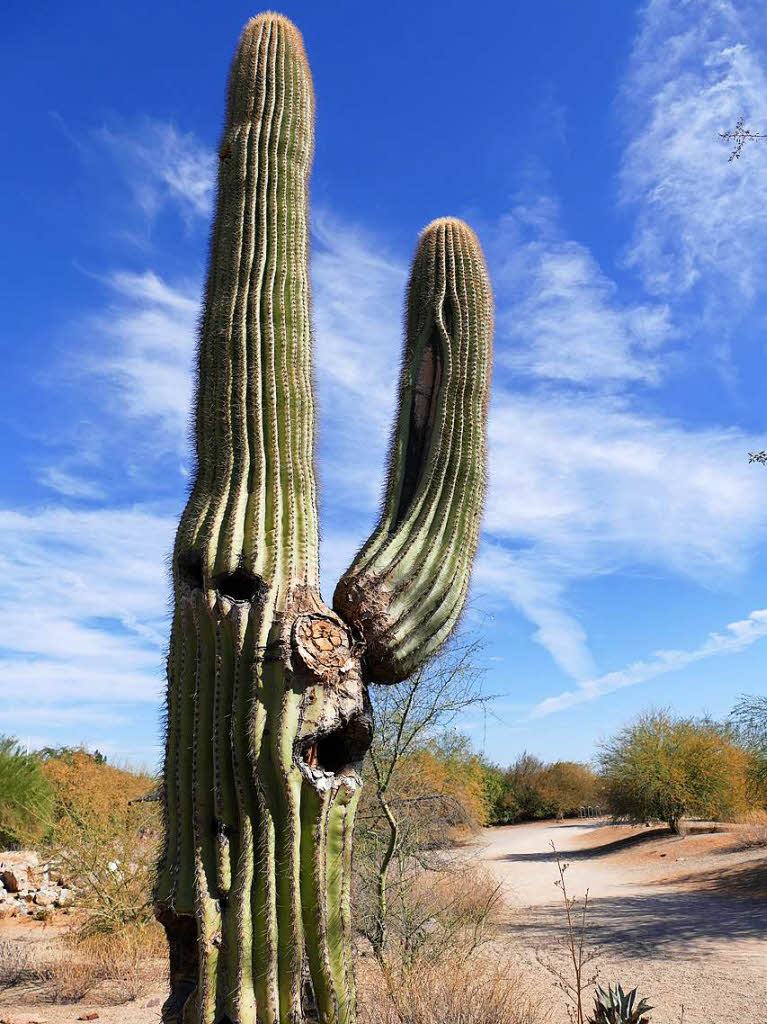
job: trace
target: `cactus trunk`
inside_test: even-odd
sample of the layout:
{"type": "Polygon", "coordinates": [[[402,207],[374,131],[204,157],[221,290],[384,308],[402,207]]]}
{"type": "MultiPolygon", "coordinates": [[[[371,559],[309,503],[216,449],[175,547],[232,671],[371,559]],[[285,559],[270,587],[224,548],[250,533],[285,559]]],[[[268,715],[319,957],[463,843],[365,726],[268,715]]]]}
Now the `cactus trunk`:
{"type": "Polygon", "coordinates": [[[476,542],[483,488],[484,425],[489,379],[491,294],[479,246],[469,228],[457,221],[437,221],[422,236],[413,268],[399,418],[382,521],[338,587],[335,612],[323,603],[319,590],[308,248],[308,180],[313,144],[313,90],[301,37],[289,20],[267,13],[246,25],[231,70],[199,354],[195,431],[197,463],[195,482],[179,526],[173,558],[174,613],[169,654],[164,800],[167,833],[156,884],[156,914],[167,930],[172,986],[162,1012],[166,1024],[296,1024],[316,1018],[326,1024],[353,1024],[355,1017],[350,890],[353,822],[361,784],[359,769],[373,733],[367,682],[400,679],[432,653],[453,627],[464,600],[476,542]]]}

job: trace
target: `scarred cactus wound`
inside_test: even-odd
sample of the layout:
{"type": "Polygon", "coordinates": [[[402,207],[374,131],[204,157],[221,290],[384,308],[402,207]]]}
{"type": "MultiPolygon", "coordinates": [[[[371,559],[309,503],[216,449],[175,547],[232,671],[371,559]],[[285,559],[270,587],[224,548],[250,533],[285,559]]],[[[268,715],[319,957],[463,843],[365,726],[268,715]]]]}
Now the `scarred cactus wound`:
{"type": "Polygon", "coordinates": [[[267,12],[246,25],[233,62],[219,165],[217,201],[199,346],[195,428],[197,463],[194,485],[179,526],[173,558],[174,613],[169,654],[164,798],[166,837],[156,885],[157,916],[167,929],[172,989],[163,1009],[164,1021],[191,1024],[294,1024],[317,1017],[328,1024],[351,1024],[355,1018],[350,895],[352,828],[361,785],[359,770],[373,731],[367,683],[404,678],[433,654],[454,627],[465,599],[477,539],[484,483],[485,435],[492,325],[490,288],[479,243],[460,220],[436,220],[421,236],[411,275],[399,411],[381,520],[338,586],[332,611],[320,598],[308,268],[308,180],[313,144],[313,89],[301,37],[289,20],[267,12]]]}

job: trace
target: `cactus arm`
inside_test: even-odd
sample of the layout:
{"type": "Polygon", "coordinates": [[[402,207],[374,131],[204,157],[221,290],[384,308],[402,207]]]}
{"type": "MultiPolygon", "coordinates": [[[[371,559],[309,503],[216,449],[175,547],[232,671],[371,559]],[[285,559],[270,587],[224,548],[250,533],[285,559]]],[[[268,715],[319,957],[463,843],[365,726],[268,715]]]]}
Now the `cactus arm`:
{"type": "Polygon", "coordinates": [[[477,543],[484,490],[485,460],[485,425],[489,391],[492,336],[492,295],[481,249],[472,229],[457,219],[441,219],[428,226],[421,236],[412,267],[408,291],[405,347],[401,377],[399,409],[390,454],[388,480],[381,516],[377,526],[335,589],[334,608],[361,633],[365,646],[365,665],[374,681],[389,682],[406,678],[431,656],[454,628],[464,604],[477,543]]]}

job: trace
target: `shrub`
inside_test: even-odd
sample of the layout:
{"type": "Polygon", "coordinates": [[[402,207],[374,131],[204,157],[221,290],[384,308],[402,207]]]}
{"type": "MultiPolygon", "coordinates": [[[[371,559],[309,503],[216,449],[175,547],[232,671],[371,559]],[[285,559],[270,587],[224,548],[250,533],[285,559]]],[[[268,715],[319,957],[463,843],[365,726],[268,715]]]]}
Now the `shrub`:
{"type": "Polygon", "coordinates": [[[41,836],[49,819],[52,803],[51,789],[41,769],[40,759],[36,755],[24,753],[16,740],[6,736],[0,736],[0,848],[18,848],[35,843],[41,836]]]}
{"type": "MultiPolygon", "coordinates": [[[[427,870],[415,859],[405,862],[398,858],[392,868],[388,911],[385,949],[377,951],[381,959],[407,965],[418,960],[437,960],[448,954],[458,958],[471,955],[491,938],[492,930],[497,921],[502,900],[501,887],[485,872],[462,864],[455,866],[446,865],[427,870]]],[[[377,907],[376,890],[361,873],[356,879],[354,908],[357,930],[373,941],[377,907]]]]}
{"type": "Polygon", "coordinates": [[[738,700],[731,714],[731,720],[737,732],[738,739],[748,754],[749,758],[747,776],[749,800],[761,809],[767,809],[767,697],[763,696],[745,695],[738,700]]]}
{"type": "Polygon", "coordinates": [[[159,811],[155,804],[140,803],[117,811],[106,824],[75,813],[57,823],[46,854],[50,863],[78,892],[78,908],[87,913],[82,926],[83,933],[116,931],[127,925],[144,925],[153,919],[152,896],[153,876],[160,837],[159,811]]]}
{"type": "Polygon", "coordinates": [[[578,762],[558,761],[547,765],[537,774],[535,785],[542,798],[555,808],[556,812],[565,816],[576,815],[581,807],[597,805],[601,799],[601,779],[586,765],[578,762]]]}
{"type": "Polygon", "coordinates": [[[111,932],[129,925],[144,925],[153,919],[151,899],[153,874],[161,832],[160,803],[141,801],[156,784],[151,776],[106,764],[104,758],[80,749],[53,752],[43,763],[42,769],[55,794],[53,821],[47,837],[45,853],[52,865],[78,892],[78,905],[87,912],[82,932],[111,932]]]}
{"type": "Polygon", "coordinates": [[[601,798],[601,780],[587,765],[576,762],[562,761],[547,763],[524,751],[506,771],[495,765],[482,763],[489,822],[493,824],[506,824],[550,818],[560,814],[569,816],[577,813],[580,807],[598,803],[601,798]]]}
{"type": "Polygon", "coordinates": [[[92,934],[83,938],[78,930],[72,930],[56,940],[49,957],[33,971],[23,967],[11,984],[24,984],[36,980],[41,1000],[56,1004],[78,1003],[91,993],[104,1005],[120,1004],[134,1000],[157,978],[157,957],[164,957],[167,948],[163,929],[154,921],[145,926],[127,926],[118,933],[92,934]]]}
{"type": "Polygon", "coordinates": [[[0,993],[4,990],[18,985],[29,979],[31,971],[29,950],[18,941],[0,941],[0,993]]]}
{"type": "Polygon", "coordinates": [[[97,751],[92,754],[83,748],[61,748],[43,751],[41,770],[55,794],[55,816],[60,819],[73,814],[94,824],[107,825],[116,817],[124,817],[130,801],[146,795],[158,784],[148,773],[107,764],[105,758],[97,751]]]}
{"type": "Polygon", "coordinates": [[[672,831],[679,833],[682,818],[691,814],[716,818],[739,812],[746,806],[746,794],[748,757],[731,730],[712,721],[675,717],[669,711],[661,710],[644,714],[602,745],[599,754],[608,805],[615,818],[637,822],[657,819],[667,822],[672,831]]]}
{"type": "Polygon", "coordinates": [[[436,961],[420,961],[408,967],[383,967],[377,962],[369,958],[360,964],[359,981],[360,1024],[535,1024],[542,1019],[540,1003],[531,999],[514,967],[497,956],[485,956],[480,954],[470,959],[449,956],[436,961]]]}

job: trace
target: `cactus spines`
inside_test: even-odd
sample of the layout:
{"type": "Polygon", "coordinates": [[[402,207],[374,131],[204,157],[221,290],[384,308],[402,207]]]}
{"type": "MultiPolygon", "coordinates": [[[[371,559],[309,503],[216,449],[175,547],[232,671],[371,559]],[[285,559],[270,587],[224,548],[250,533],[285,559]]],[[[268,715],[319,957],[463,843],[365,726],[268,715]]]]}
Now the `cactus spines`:
{"type": "Polygon", "coordinates": [[[167,929],[172,987],[162,1012],[166,1024],[299,1024],[316,1011],[322,1024],[354,1024],[355,1006],[350,906],[351,836],[361,783],[358,770],[373,733],[367,682],[400,679],[430,656],[450,632],[462,608],[476,544],[484,480],[484,428],[489,380],[492,311],[490,290],[479,244],[469,228],[457,220],[435,221],[421,236],[411,275],[399,414],[391,456],[387,495],[380,523],[337,588],[334,611],[321,601],[319,585],[308,257],[308,180],[313,144],[313,87],[300,34],[286,18],[267,12],[245,26],[232,66],[219,164],[217,200],[199,348],[195,426],[197,461],[194,484],[179,525],[173,559],[174,613],[169,653],[164,799],[166,838],[156,883],[157,916],[167,929]]]}

